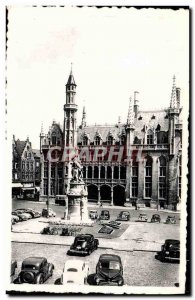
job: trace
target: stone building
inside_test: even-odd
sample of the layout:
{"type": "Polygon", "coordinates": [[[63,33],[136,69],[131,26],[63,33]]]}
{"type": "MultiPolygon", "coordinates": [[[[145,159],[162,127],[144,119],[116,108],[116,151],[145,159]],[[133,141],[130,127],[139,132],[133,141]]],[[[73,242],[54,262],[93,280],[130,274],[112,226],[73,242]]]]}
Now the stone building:
{"type": "Polygon", "coordinates": [[[12,191],[13,195],[21,196],[20,197],[25,199],[25,194],[30,194],[34,196],[35,193],[39,191],[40,181],[41,180],[40,175],[40,150],[34,150],[28,137],[25,141],[18,140],[20,139],[15,140],[15,136],[13,136],[12,147],[12,191]]]}
{"type": "Polygon", "coordinates": [[[129,206],[141,203],[144,205],[152,207],[168,207],[174,209],[178,208],[181,196],[181,175],[182,123],[180,117],[181,110],[180,103],[180,89],[176,87],[174,76],[170,102],[170,106],[162,110],[146,111],[142,111],[139,106],[138,92],[134,92],[134,99],[130,99],[127,115],[127,121],[124,125],[119,119],[117,123],[112,125],[88,125],[84,107],[81,125],[77,126],[76,84],[71,70],[66,86],[66,102],[64,106],[64,114],[63,127],[54,121],[47,134],[41,131],[40,138],[40,144],[42,164],[41,177],[41,199],[51,198],[55,199],[55,195],[66,194],[71,176],[70,171],[70,159],[66,160],[62,160],[62,151],[72,148],[76,150],[83,165],[83,178],[87,185],[88,189],[88,197],[89,201],[100,203],[100,201],[108,202],[112,205],[122,205],[129,206]],[[48,159],[48,153],[52,153],[53,160],[48,159]]]}

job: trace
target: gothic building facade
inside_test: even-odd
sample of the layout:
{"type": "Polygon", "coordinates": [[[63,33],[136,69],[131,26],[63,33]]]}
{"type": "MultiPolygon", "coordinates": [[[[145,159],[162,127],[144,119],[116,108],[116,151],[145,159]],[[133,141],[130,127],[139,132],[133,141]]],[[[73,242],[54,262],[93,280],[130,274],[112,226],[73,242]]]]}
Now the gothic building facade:
{"type": "Polygon", "coordinates": [[[40,135],[40,149],[42,162],[40,199],[55,199],[56,195],[62,195],[66,193],[71,176],[70,169],[70,159],[64,161],[61,149],[65,150],[71,148],[76,149],[83,166],[83,179],[86,183],[88,190],[88,197],[89,201],[100,203],[100,201],[107,202],[111,205],[121,205],[130,206],[139,203],[151,207],[159,207],[177,209],[181,198],[181,182],[182,170],[181,165],[182,155],[182,122],[180,118],[181,109],[180,104],[180,89],[176,87],[174,76],[173,82],[170,106],[162,110],[148,111],[143,111],[139,109],[138,92],[134,92],[134,99],[130,99],[129,107],[127,117],[127,121],[124,125],[119,120],[116,124],[110,125],[88,125],[87,122],[85,108],[83,108],[83,114],[80,126],[77,125],[76,84],[71,70],[66,86],[66,102],[64,106],[64,114],[63,127],[54,121],[47,134],[44,133],[42,128],[40,135]],[[54,159],[49,159],[52,153],[54,159]]]}

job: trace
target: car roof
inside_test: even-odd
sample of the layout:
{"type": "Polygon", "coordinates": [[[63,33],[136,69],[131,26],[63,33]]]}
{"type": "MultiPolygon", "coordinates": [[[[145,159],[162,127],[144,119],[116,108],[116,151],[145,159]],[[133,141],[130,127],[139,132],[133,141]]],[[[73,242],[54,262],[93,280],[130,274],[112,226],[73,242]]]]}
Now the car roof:
{"type": "Polygon", "coordinates": [[[157,216],[160,217],[160,215],[158,214],[153,214],[153,216],[157,216]]]}
{"type": "Polygon", "coordinates": [[[120,256],[113,254],[102,254],[101,256],[100,254],[99,260],[106,260],[113,261],[117,261],[121,262],[121,260],[120,256]]]}
{"type": "Polygon", "coordinates": [[[71,260],[67,260],[64,265],[66,269],[70,267],[73,268],[81,269],[84,263],[84,262],[83,260],[69,259],[71,260]]]}
{"type": "Polygon", "coordinates": [[[103,210],[100,212],[108,212],[109,214],[109,210],[103,210]]]}
{"type": "Polygon", "coordinates": [[[48,260],[44,257],[29,257],[23,260],[23,264],[28,264],[26,265],[30,264],[37,265],[37,266],[41,264],[43,262],[48,260]]]}
{"type": "Polygon", "coordinates": [[[78,238],[88,238],[88,239],[94,236],[91,234],[79,234],[75,237],[78,238]]]}
{"type": "Polygon", "coordinates": [[[169,239],[165,240],[165,243],[172,243],[177,244],[175,243],[180,243],[180,241],[178,240],[172,239],[169,239]]]}
{"type": "Polygon", "coordinates": [[[88,212],[97,212],[97,210],[91,210],[88,212]]]}
{"type": "Polygon", "coordinates": [[[128,213],[129,215],[129,211],[122,211],[119,213],[123,214],[121,213],[128,213]]]}

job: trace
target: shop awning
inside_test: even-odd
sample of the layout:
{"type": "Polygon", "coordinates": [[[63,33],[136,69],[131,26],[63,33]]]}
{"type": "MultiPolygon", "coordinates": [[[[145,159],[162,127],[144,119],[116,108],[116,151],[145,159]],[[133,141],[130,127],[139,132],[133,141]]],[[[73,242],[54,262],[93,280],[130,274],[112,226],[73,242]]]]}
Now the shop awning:
{"type": "Polygon", "coordinates": [[[22,188],[24,186],[20,183],[12,183],[12,188],[22,188]]]}
{"type": "Polygon", "coordinates": [[[35,187],[23,187],[22,190],[35,190],[35,187]]]}

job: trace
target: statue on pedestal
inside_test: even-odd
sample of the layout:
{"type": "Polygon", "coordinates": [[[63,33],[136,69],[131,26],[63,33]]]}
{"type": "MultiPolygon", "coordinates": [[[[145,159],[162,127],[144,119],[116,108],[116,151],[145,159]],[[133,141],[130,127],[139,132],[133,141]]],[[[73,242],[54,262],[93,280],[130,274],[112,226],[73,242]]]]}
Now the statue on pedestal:
{"type": "Polygon", "coordinates": [[[83,177],[82,166],[78,160],[76,159],[78,158],[74,158],[73,160],[72,167],[72,179],[71,181],[81,182],[83,181],[83,177]]]}

